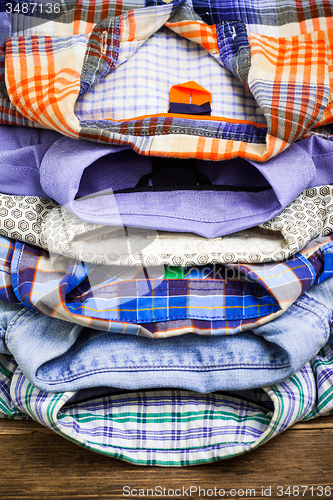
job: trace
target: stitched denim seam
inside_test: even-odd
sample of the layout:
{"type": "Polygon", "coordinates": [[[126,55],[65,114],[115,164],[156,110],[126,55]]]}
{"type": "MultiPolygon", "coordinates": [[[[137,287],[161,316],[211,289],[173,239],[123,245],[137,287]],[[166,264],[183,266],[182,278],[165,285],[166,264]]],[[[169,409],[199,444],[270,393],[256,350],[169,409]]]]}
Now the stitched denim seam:
{"type": "Polygon", "coordinates": [[[323,325],[325,332],[325,343],[326,343],[329,337],[330,333],[330,331],[328,327],[329,320],[328,319],[327,324],[318,313],[317,311],[318,305],[320,309],[324,309],[327,313],[329,318],[330,317],[332,316],[332,312],[326,305],[321,302],[320,302],[306,294],[299,302],[306,302],[306,304],[298,303],[294,303],[294,305],[315,315],[323,325]],[[309,305],[308,303],[309,300],[314,302],[317,306],[317,308],[312,308],[310,303],[309,305]]]}
{"type": "Polygon", "coordinates": [[[10,321],[5,332],[5,342],[7,346],[7,341],[8,337],[10,334],[11,330],[15,327],[18,320],[25,316],[29,316],[32,315],[36,318],[41,314],[36,310],[29,308],[29,309],[22,305],[22,309],[15,314],[15,315],[10,321]]]}
{"type": "Polygon", "coordinates": [[[57,377],[56,382],[36,375],[36,380],[46,382],[51,385],[56,385],[60,382],[69,382],[74,380],[81,379],[93,374],[121,372],[125,373],[140,370],[141,373],[153,371],[160,371],[165,370],[172,371],[195,372],[205,372],[209,373],[213,371],[224,371],[237,368],[258,369],[273,369],[290,368],[290,363],[265,364],[234,363],[227,366],[221,365],[212,365],[205,367],[194,367],[181,365],[169,367],[168,365],[164,366],[137,366],[126,369],[125,367],[115,368],[104,368],[86,371],[82,374],[73,375],[66,378],[61,378],[57,377]]]}

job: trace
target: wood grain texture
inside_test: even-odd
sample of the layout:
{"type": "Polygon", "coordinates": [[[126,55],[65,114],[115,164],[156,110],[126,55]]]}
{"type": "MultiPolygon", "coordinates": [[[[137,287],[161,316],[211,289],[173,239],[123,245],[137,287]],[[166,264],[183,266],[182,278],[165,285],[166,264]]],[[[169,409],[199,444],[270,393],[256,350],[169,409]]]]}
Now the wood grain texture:
{"type": "Polygon", "coordinates": [[[251,488],[251,498],[263,499],[268,497],[262,495],[262,488],[272,488],[269,498],[296,498],[292,495],[277,496],[277,486],[289,486],[301,485],[314,487],[313,492],[309,490],[297,498],[333,498],[333,418],[329,417],[302,424],[302,428],[292,428],[258,449],[239,457],[201,466],[178,468],[147,467],[137,466],[88,451],[64,439],[34,422],[0,421],[0,442],[1,464],[0,495],[1,500],[47,499],[76,500],[93,499],[158,498],[164,500],[172,498],[222,498],[217,495],[208,496],[207,490],[216,488],[225,490],[225,498],[249,498],[251,488]],[[158,485],[161,489],[161,496],[139,495],[140,490],[154,489],[158,485]],[[316,485],[331,486],[332,496],[320,495],[316,485]],[[174,497],[166,495],[168,490],[182,490],[183,486],[186,493],[174,497]],[[138,495],[123,496],[123,489],[126,485],[138,495]],[[199,490],[199,485],[206,495],[194,491],[195,487],[199,490]],[[232,488],[245,491],[239,495],[232,488]],[[318,427],[320,420],[325,427],[318,427]],[[192,495],[189,489],[192,485],[192,495]],[[162,488],[166,488],[165,495],[162,488]]]}

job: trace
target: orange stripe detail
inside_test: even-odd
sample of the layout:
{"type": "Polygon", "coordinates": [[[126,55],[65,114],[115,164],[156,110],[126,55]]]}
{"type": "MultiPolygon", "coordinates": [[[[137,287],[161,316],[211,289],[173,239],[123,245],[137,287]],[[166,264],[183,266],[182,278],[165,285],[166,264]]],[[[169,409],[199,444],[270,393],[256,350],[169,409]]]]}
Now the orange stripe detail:
{"type": "Polygon", "coordinates": [[[242,156],[240,157],[245,157],[246,155],[247,143],[243,142],[241,142],[238,149],[237,155],[242,156]]]}
{"type": "Polygon", "coordinates": [[[116,5],[115,12],[114,16],[117,17],[122,14],[122,4],[123,4],[122,0],[116,0],[116,5]]]}
{"type": "MultiPolygon", "coordinates": [[[[39,107],[38,105],[38,110],[40,110],[43,115],[47,118],[48,122],[58,129],[59,128],[55,121],[50,115],[47,108],[50,103],[50,98],[48,98],[46,102],[41,100],[39,107]]],[[[47,75],[56,75],[55,69],[54,56],[53,51],[49,51],[46,53],[47,59],[47,75]]],[[[55,89],[55,77],[52,77],[48,86],[48,91],[49,89],[48,95],[54,95],[55,89]]],[[[53,112],[57,117],[59,121],[59,113],[57,109],[58,105],[56,103],[55,109],[51,108],[53,112]]],[[[62,113],[60,117],[63,117],[62,113]]]]}
{"type": "Polygon", "coordinates": [[[180,22],[169,23],[171,22],[166,22],[165,24],[166,26],[171,28],[181,26],[190,26],[197,25],[204,26],[207,28],[205,29],[210,29],[216,26],[216,25],[209,26],[209,25],[204,24],[197,21],[178,21],[180,22]]]}
{"type": "Polygon", "coordinates": [[[81,21],[80,22],[81,14],[81,3],[79,2],[77,2],[75,6],[74,15],[73,31],[73,35],[78,35],[80,31],[80,27],[81,21]]]}
{"type": "MultiPolygon", "coordinates": [[[[296,44],[293,44],[292,50],[294,55],[296,58],[296,64],[291,64],[289,68],[288,83],[288,101],[286,104],[285,116],[284,127],[284,134],[283,141],[288,142],[291,138],[294,113],[295,88],[297,73],[298,75],[298,67],[297,60],[302,59],[299,55],[299,50],[303,49],[296,44]]],[[[303,125],[305,116],[304,115],[303,120],[301,116],[299,118],[300,121],[297,125],[297,129],[296,136],[299,135],[300,129],[303,125]]],[[[306,66],[302,66],[304,67],[303,78],[303,83],[306,70],[306,66]]],[[[283,67],[282,70],[283,73],[283,67]]]]}
{"type": "Polygon", "coordinates": [[[136,25],[134,11],[132,8],[128,13],[129,32],[128,40],[126,41],[133,41],[135,40],[136,30],[136,25]]]}
{"type": "Polygon", "coordinates": [[[333,123],[333,100],[332,102],[328,104],[327,108],[325,110],[323,115],[321,119],[313,128],[319,127],[325,125],[327,125],[333,123]]]}
{"type": "Polygon", "coordinates": [[[198,138],[198,142],[196,150],[196,158],[199,159],[205,159],[204,146],[205,148],[206,138],[201,136],[198,138]]]}
{"type": "MultiPolygon", "coordinates": [[[[148,151],[140,150],[134,143],[130,143],[134,151],[141,155],[146,156],[156,156],[168,158],[180,158],[184,159],[189,158],[194,158],[193,151],[185,152],[167,152],[163,150],[158,150],[152,149],[148,151]]],[[[235,150],[232,155],[228,155],[228,159],[223,151],[221,152],[218,157],[219,160],[231,159],[237,157],[245,158],[245,159],[262,162],[269,158],[266,154],[262,156],[258,154],[254,154],[246,152],[239,154],[239,152],[235,150]]],[[[205,160],[211,160],[211,153],[211,151],[204,152],[202,159],[205,160]]]]}
{"type": "MultiPolygon", "coordinates": [[[[18,86],[14,80],[14,84],[15,85],[9,88],[12,92],[13,101],[18,103],[17,108],[18,109],[22,108],[20,102],[23,98],[25,105],[27,113],[21,113],[25,116],[31,117],[36,121],[38,121],[38,116],[34,112],[32,106],[31,98],[29,98],[29,80],[33,82],[32,88],[36,87],[34,86],[35,80],[32,78],[28,79],[28,74],[27,63],[25,55],[25,39],[20,37],[19,42],[19,52],[21,52],[20,64],[19,68],[20,81],[20,85],[18,86]]],[[[35,49],[33,52],[34,63],[35,61],[38,66],[39,56],[39,51],[37,57],[35,49]]],[[[14,79],[15,81],[15,72],[16,74],[14,63],[13,68],[14,79]]]]}
{"type": "MultiPolygon", "coordinates": [[[[69,68],[65,68],[57,73],[55,71],[54,57],[51,51],[46,54],[47,62],[47,74],[42,75],[40,72],[42,67],[40,54],[37,45],[33,46],[32,56],[35,70],[35,74],[31,77],[28,76],[28,72],[27,59],[25,55],[24,38],[18,47],[20,58],[15,66],[13,58],[8,51],[8,79],[9,83],[8,90],[17,108],[25,116],[48,127],[51,127],[61,131],[66,130],[73,136],[78,135],[65,123],[65,118],[61,112],[58,104],[62,101],[69,95],[77,95],[79,91],[78,87],[80,79],[79,73],[69,68]],[[18,71],[20,79],[17,84],[15,76],[18,71]],[[55,86],[59,84],[64,87],[60,89],[55,86]],[[48,110],[50,106],[52,110],[51,116],[48,110]],[[58,120],[58,123],[54,120],[53,113],[58,120]]],[[[48,42],[47,37],[45,37],[46,44],[48,42]]]]}
{"type": "Polygon", "coordinates": [[[208,25],[193,21],[185,21],[177,23],[164,23],[168,28],[173,30],[181,36],[190,40],[192,40],[199,37],[200,41],[196,40],[194,41],[202,46],[208,51],[218,52],[219,50],[217,40],[216,29],[216,25],[208,26],[208,25]],[[184,26],[189,26],[190,29],[186,31],[182,31],[178,29],[184,26]]]}
{"type": "Polygon", "coordinates": [[[237,153],[238,152],[234,151],[234,141],[232,140],[226,140],[225,155],[225,159],[232,159],[237,153]]]}
{"type": "Polygon", "coordinates": [[[211,157],[212,161],[216,161],[218,160],[218,156],[219,150],[220,140],[216,138],[213,138],[212,141],[211,153],[211,157]]]}
{"type": "MultiPolygon", "coordinates": [[[[28,74],[26,56],[25,46],[25,42],[24,37],[19,37],[18,42],[18,49],[20,54],[23,48],[23,52],[22,56],[20,55],[20,61],[19,72],[20,82],[28,79],[28,74]]],[[[26,101],[26,97],[28,93],[28,87],[23,84],[21,87],[22,96],[27,103],[27,107],[28,111],[30,107],[30,103],[29,99],[26,101]]],[[[15,66],[14,67],[14,77],[15,79],[13,91],[13,96],[16,95],[18,99],[17,91],[20,87],[17,87],[15,66]]]]}

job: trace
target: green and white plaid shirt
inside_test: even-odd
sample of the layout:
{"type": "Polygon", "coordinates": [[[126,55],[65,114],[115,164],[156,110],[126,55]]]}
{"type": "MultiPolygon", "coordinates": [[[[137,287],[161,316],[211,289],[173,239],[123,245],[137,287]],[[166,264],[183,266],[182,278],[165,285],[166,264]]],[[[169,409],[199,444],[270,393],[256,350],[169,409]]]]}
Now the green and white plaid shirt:
{"type": "Polygon", "coordinates": [[[220,393],[205,394],[177,389],[165,389],[119,393],[82,400],[79,392],[50,393],[41,391],[32,385],[23,374],[13,358],[0,354],[0,411],[3,418],[34,420],[53,430],[62,436],[90,450],[140,465],[185,466],[205,463],[236,456],[256,448],[279,434],[297,422],[333,413],[333,346],[327,345],[308,363],[292,377],[278,384],[244,394],[220,393]]]}

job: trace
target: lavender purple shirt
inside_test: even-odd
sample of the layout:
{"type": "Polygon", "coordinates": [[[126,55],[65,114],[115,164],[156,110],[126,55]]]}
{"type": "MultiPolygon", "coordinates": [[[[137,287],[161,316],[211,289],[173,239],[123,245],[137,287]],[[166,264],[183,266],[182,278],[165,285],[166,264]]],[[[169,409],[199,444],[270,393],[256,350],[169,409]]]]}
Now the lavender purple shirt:
{"type": "Polygon", "coordinates": [[[235,232],[267,221],[279,213],[306,188],[332,183],[333,142],[313,136],[292,145],[285,151],[265,163],[251,162],[238,158],[221,162],[196,161],[195,168],[209,179],[211,185],[204,188],[191,188],[168,190],[135,187],[142,177],[153,171],[153,157],[142,156],[127,147],[106,145],[67,138],[53,131],[20,127],[1,126],[0,131],[1,148],[0,157],[1,193],[52,198],[82,219],[96,223],[134,227],[144,227],[162,230],[192,232],[211,238],[235,232]]]}

